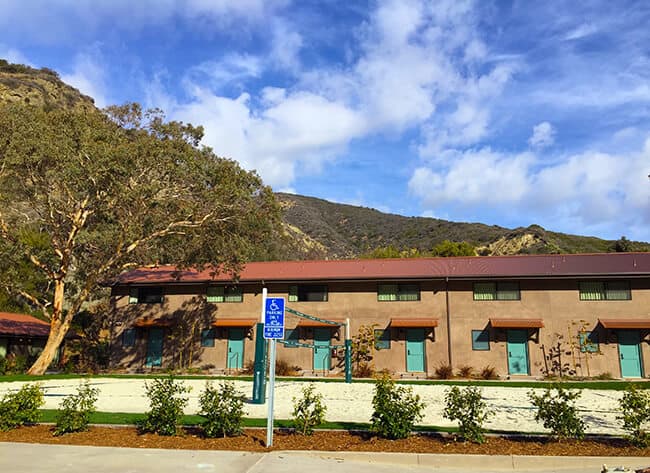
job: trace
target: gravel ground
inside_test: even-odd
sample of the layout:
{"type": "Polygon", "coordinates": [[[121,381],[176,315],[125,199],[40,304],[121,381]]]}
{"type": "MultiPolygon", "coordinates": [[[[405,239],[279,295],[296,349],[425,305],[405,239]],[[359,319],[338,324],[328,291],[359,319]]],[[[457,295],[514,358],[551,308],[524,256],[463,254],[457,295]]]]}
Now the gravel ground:
{"type": "MultiPolygon", "coordinates": [[[[529,388],[483,387],[483,396],[495,413],[485,426],[490,429],[526,432],[539,432],[545,430],[534,420],[534,410],[527,396],[529,388]]],[[[355,383],[351,384],[316,382],[316,390],[323,395],[327,408],[326,419],[332,421],[368,422],[372,413],[372,399],[374,392],[374,385],[370,383],[355,383]]],[[[101,390],[96,410],[110,412],[144,412],[150,408],[145,394],[145,380],[105,378],[96,377],[90,383],[101,390]]],[[[599,390],[584,390],[577,403],[585,421],[588,433],[618,434],[622,432],[618,426],[616,407],[622,392],[599,390]]],[[[456,425],[442,417],[444,395],[448,387],[440,385],[414,385],[413,390],[426,403],[423,425],[451,426],[456,425]]],[[[276,381],[274,417],[280,419],[289,419],[293,408],[292,399],[300,396],[300,391],[306,382],[276,381]]],[[[57,409],[63,397],[75,392],[80,380],[43,380],[42,384],[45,392],[45,408],[57,409]]],[[[187,413],[196,413],[198,409],[198,398],[205,385],[206,380],[181,380],[192,388],[187,413]]],[[[265,418],[267,414],[267,405],[246,404],[246,417],[265,418]]],[[[252,395],[252,381],[234,381],[237,388],[248,397],[252,395]]],[[[19,389],[23,382],[0,383],[0,397],[6,392],[19,389]]]]}

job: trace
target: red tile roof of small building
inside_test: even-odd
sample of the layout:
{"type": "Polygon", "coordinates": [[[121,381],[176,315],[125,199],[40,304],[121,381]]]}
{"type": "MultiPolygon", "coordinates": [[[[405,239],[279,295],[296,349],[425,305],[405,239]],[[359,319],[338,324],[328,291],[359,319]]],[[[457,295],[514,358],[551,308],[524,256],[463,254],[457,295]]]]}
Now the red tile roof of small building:
{"type": "Polygon", "coordinates": [[[38,337],[46,337],[49,335],[50,327],[49,323],[36,318],[30,315],[12,313],[0,312],[0,336],[6,335],[13,336],[38,337]]]}
{"type": "MultiPolygon", "coordinates": [[[[527,255],[507,256],[428,258],[400,259],[370,259],[254,262],[245,264],[239,275],[240,282],[359,280],[423,279],[448,278],[452,279],[473,278],[569,277],[650,276],[650,253],[603,253],[599,254],[527,255]]],[[[213,281],[231,281],[231,275],[222,273],[214,275],[214,268],[200,271],[186,269],[180,270],[173,266],[156,266],[136,269],[120,275],[114,283],[119,284],[203,283],[213,281]]]]}

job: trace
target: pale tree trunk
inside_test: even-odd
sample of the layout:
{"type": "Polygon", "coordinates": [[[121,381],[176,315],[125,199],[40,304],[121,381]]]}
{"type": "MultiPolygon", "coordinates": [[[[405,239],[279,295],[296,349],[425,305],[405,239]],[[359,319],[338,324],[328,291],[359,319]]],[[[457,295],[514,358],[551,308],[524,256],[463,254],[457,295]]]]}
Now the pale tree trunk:
{"type": "Polygon", "coordinates": [[[50,325],[50,332],[45,347],[37,359],[27,372],[27,374],[34,375],[43,375],[52,361],[70,327],[72,317],[70,313],[63,321],[63,304],[65,283],[58,279],[55,284],[53,307],[50,325]]]}

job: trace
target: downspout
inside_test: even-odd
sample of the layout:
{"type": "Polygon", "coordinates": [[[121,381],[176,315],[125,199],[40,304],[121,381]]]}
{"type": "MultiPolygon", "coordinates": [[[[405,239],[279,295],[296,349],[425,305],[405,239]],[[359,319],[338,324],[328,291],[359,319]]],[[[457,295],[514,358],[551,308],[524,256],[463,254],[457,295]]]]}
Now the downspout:
{"type": "Polygon", "coordinates": [[[446,308],[447,335],[448,339],[447,341],[448,349],[448,364],[451,368],[453,365],[452,355],[451,336],[451,324],[450,317],[449,294],[449,279],[447,276],[445,279],[445,286],[446,308]]]}

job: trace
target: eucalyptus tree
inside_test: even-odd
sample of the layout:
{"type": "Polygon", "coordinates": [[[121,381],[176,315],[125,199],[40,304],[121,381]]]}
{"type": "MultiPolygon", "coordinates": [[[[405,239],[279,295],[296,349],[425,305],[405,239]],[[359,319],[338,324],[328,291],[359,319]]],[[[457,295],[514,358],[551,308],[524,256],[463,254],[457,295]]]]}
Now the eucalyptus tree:
{"type": "Polygon", "coordinates": [[[98,285],[125,270],[139,265],[165,263],[195,267],[215,263],[214,270],[235,273],[244,261],[266,257],[279,227],[280,212],[272,193],[255,173],[244,171],[234,161],[218,157],[211,149],[200,145],[203,128],[167,120],[159,110],[144,111],[136,104],[109,108],[105,111],[49,109],[12,104],[0,107],[0,282],[10,291],[40,310],[50,321],[51,329],[44,350],[29,370],[30,374],[43,374],[70,328],[74,317],[92,297],[98,285]],[[20,277],[26,263],[41,275],[36,286],[33,278],[20,277]]]}

